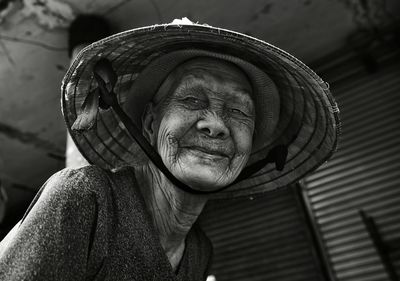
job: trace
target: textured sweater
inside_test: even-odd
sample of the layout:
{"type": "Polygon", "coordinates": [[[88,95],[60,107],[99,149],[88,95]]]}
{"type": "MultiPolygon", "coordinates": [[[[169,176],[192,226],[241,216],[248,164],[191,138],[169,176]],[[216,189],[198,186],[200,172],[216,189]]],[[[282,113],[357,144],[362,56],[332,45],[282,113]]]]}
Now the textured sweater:
{"type": "Polygon", "coordinates": [[[153,225],[131,168],[124,168],[115,172],[105,171],[93,165],[78,169],[65,169],[55,174],[44,184],[28,210],[20,225],[15,227],[0,244],[0,280],[131,280],[166,280],[205,280],[212,251],[210,242],[196,223],[187,235],[184,253],[178,269],[174,272],[162,247],[153,225]]]}

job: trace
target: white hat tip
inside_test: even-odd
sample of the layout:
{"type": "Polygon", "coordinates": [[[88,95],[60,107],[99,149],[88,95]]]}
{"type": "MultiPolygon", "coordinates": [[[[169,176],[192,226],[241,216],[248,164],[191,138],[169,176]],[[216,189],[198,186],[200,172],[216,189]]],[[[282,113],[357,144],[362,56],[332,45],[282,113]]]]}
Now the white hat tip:
{"type": "Polygon", "coordinates": [[[171,24],[180,25],[191,25],[196,24],[189,19],[186,17],[184,17],[180,19],[174,19],[171,23],[171,24]]]}

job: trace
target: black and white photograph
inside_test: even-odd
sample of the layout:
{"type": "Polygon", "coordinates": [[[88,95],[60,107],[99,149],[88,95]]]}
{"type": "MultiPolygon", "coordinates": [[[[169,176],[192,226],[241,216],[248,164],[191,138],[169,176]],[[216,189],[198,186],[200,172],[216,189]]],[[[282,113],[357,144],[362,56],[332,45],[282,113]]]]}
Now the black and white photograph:
{"type": "Polygon", "coordinates": [[[0,281],[359,281],[400,281],[400,2],[396,0],[196,0],[0,0],[0,281]]]}

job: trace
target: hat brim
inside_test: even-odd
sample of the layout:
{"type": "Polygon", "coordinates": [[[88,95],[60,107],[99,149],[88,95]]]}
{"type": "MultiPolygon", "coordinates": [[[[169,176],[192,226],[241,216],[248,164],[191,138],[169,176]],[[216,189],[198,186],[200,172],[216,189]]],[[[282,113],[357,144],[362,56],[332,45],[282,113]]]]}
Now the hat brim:
{"type": "MultiPolygon", "coordinates": [[[[91,163],[107,169],[139,165],[147,160],[112,110],[100,111],[97,118],[97,129],[78,133],[70,129],[79,114],[87,94],[97,86],[92,73],[93,66],[101,57],[110,60],[118,76],[118,80],[115,90],[122,105],[128,99],[127,95],[133,86],[151,63],[171,53],[189,50],[197,50],[207,53],[222,54],[245,62],[260,70],[272,79],[279,95],[279,110],[274,110],[279,114],[271,119],[277,121],[272,132],[261,126],[257,143],[252,153],[252,162],[264,158],[273,146],[283,144],[288,147],[288,155],[283,171],[278,171],[273,163],[267,165],[254,176],[214,195],[218,198],[234,197],[270,191],[297,181],[326,161],[336,149],[340,126],[337,106],[326,83],[304,64],[289,54],[272,45],[249,36],[228,30],[195,24],[166,24],[135,29],[123,32],[93,43],[80,52],[70,67],[62,82],[62,106],[63,114],[71,135],[82,155],[91,163]]],[[[265,119],[271,111],[267,106],[263,109],[257,104],[265,119]]],[[[143,93],[144,100],[148,100],[153,93],[143,93]]]]}

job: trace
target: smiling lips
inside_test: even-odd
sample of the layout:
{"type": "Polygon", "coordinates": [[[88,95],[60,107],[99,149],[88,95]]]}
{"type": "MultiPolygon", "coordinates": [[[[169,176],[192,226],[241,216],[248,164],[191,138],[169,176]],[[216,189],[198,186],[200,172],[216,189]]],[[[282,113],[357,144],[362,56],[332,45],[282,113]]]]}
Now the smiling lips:
{"type": "Polygon", "coordinates": [[[209,147],[199,146],[193,145],[195,146],[185,146],[181,148],[199,151],[203,153],[211,155],[220,157],[231,158],[230,154],[231,155],[232,153],[226,148],[221,148],[209,147]]]}

